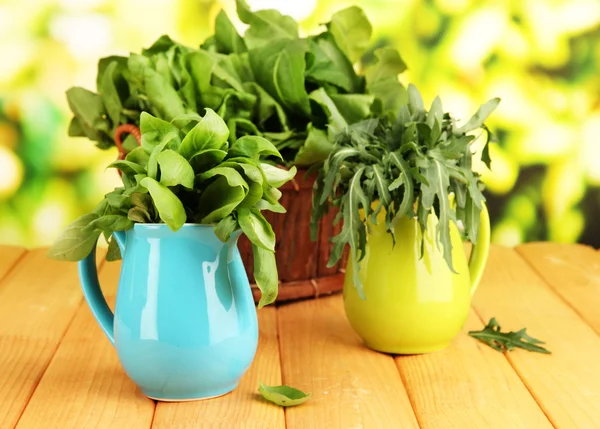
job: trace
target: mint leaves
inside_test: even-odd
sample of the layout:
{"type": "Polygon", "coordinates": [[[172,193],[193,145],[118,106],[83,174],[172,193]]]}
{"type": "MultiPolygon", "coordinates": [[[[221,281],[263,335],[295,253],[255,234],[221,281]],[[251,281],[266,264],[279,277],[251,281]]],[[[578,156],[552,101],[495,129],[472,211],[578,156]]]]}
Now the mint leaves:
{"type": "MultiPolygon", "coordinates": [[[[481,192],[482,187],[478,175],[472,171],[472,151],[470,145],[475,137],[466,133],[480,128],[487,130],[483,123],[500,102],[498,98],[486,103],[463,127],[457,127],[455,119],[443,111],[441,101],[436,97],[429,110],[425,109],[422,98],[415,86],[410,85],[406,94],[407,102],[398,108],[399,115],[393,120],[387,115],[353,124],[337,137],[337,141],[320,170],[314,187],[311,225],[313,239],[316,238],[319,221],[331,207],[338,207],[343,224],[341,232],[334,238],[329,264],[334,265],[340,258],[346,244],[351,248],[351,262],[354,266],[354,284],[362,296],[362,285],[358,275],[359,263],[365,256],[368,222],[376,223],[378,214],[384,210],[386,228],[395,240],[394,225],[398,217],[416,218],[423,232],[427,227],[427,217],[432,213],[439,219],[435,233],[436,242],[449,267],[453,271],[450,234],[450,222],[462,225],[466,238],[476,243],[480,212],[485,199],[481,192]],[[453,193],[455,203],[450,202],[453,193]]],[[[392,67],[401,67],[394,55],[384,54],[378,60],[386,59],[392,67]]],[[[383,70],[371,72],[388,77],[392,75],[383,70]]]]}
{"type": "MultiPolygon", "coordinates": [[[[173,231],[179,230],[185,223],[212,224],[218,237],[225,242],[237,230],[241,229],[253,244],[256,282],[262,293],[259,307],[273,302],[277,295],[278,279],[274,253],[275,236],[271,226],[262,214],[261,210],[285,211],[278,203],[281,193],[276,189],[294,177],[296,169],[284,170],[260,161],[263,155],[281,156],[269,140],[256,136],[244,136],[232,144],[228,141],[229,130],[223,119],[212,110],[207,109],[204,117],[195,114],[175,117],[169,123],[144,112],[141,117],[142,146],[130,152],[125,160],[112,163],[111,167],[122,171],[124,185],[107,194],[93,213],[84,215],[69,225],[48,253],[51,258],[74,261],[86,258],[102,232],[108,238],[113,232],[130,229],[137,223],[165,223],[173,231]]],[[[111,260],[119,257],[118,248],[111,242],[111,260]]]]}
{"type": "MultiPolygon", "coordinates": [[[[399,108],[407,99],[406,89],[398,82],[398,74],[407,69],[397,50],[388,47],[376,50],[371,61],[363,62],[371,40],[372,27],[365,14],[359,7],[353,6],[335,13],[318,34],[300,38],[297,21],[274,10],[252,11],[244,0],[237,0],[237,15],[248,27],[243,35],[238,34],[227,15],[222,10],[216,17],[214,34],[198,48],[187,47],[163,35],[149,48],[127,57],[113,56],[99,60],[96,92],[81,88],[72,88],[66,93],[73,116],[69,129],[69,135],[86,137],[105,150],[113,145],[114,130],[121,124],[141,125],[142,112],[147,112],[157,119],[167,121],[166,129],[153,131],[160,133],[166,140],[157,144],[167,144],[174,124],[186,133],[185,122],[209,108],[226,123],[226,139],[232,144],[247,134],[267,138],[281,154],[285,164],[307,166],[323,161],[332,149],[335,134],[348,125],[384,113],[397,114],[399,108]],[[362,75],[354,70],[365,70],[362,75]]],[[[186,160],[196,153],[201,164],[206,157],[212,159],[221,156],[211,142],[206,142],[206,147],[198,148],[193,134],[188,134],[180,153],[186,160]]],[[[123,142],[126,150],[134,150],[136,146],[131,136],[123,142]]],[[[149,177],[155,178],[155,162],[149,164],[149,177]]],[[[222,142],[224,130],[215,131],[216,142],[222,142]]]]}

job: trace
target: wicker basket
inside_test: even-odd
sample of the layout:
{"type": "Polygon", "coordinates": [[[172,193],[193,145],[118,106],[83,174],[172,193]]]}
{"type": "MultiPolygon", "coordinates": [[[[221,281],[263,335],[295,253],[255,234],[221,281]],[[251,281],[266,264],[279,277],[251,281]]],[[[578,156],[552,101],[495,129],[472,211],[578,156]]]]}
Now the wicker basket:
{"type": "MultiPolygon", "coordinates": [[[[331,247],[330,238],[339,232],[341,225],[332,226],[336,212],[331,212],[321,220],[317,240],[313,242],[310,238],[310,219],[312,200],[312,189],[316,175],[306,176],[306,170],[298,170],[295,181],[289,182],[280,188],[282,195],[280,202],[286,209],[287,213],[262,212],[272,226],[276,236],[276,256],[280,285],[277,302],[281,302],[318,296],[339,291],[343,285],[343,269],[346,263],[347,251],[337,265],[327,268],[331,247]]],[[[253,259],[251,245],[246,236],[241,236],[238,246],[249,277],[253,282],[253,259]]],[[[253,291],[256,300],[261,294],[253,283],[253,291]]]]}

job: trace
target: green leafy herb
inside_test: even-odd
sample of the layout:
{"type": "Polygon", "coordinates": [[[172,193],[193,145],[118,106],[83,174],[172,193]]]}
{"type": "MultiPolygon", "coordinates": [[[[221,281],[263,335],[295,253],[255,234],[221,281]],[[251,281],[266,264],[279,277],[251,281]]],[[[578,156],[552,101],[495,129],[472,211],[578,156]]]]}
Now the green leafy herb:
{"type": "Polygon", "coordinates": [[[299,405],[305,402],[311,397],[311,393],[305,393],[295,388],[288,386],[266,386],[260,382],[259,391],[263,398],[277,405],[285,407],[299,405]]]}
{"type": "Polygon", "coordinates": [[[338,207],[343,224],[341,232],[332,239],[333,244],[329,265],[337,263],[346,245],[350,246],[355,283],[358,293],[362,296],[362,287],[358,273],[359,263],[365,255],[369,223],[376,223],[379,213],[384,212],[386,229],[395,241],[394,226],[399,217],[416,218],[422,231],[426,231],[428,216],[436,216],[438,220],[435,232],[436,243],[448,265],[452,269],[452,247],[450,237],[450,223],[462,226],[464,237],[476,243],[480,212],[485,199],[481,192],[482,186],[478,176],[471,168],[473,152],[470,145],[475,138],[465,132],[484,127],[483,121],[498,104],[499,98],[485,104],[464,127],[457,128],[455,119],[443,112],[440,99],[436,98],[428,112],[424,107],[423,101],[416,87],[409,85],[407,93],[408,104],[399,107],[397,119],[391,121],[387,115],[353,124],[338,136],[337,143],[328,156],[319,172],[313,191],[313,202],[311,223],[313,239],[315,239],[319,221],[328,211],[329,207],[338,207]],[[455,195],[455,204],[451,199],[451,194],[455,195]]]}
{"type": "MultiPolygon", "coordinates": [[[[159,125],[146,123],[142,144],[147,156],[148,176],[158,181],[156,155],[165,147],[174,151],[179,143],[184,147],[178,152],[196,168],[219,157],[225,140],[232,144],[247,135],[265,137],[280,151],[284,165],[313,165],[322,162],[332,149],[335,134],[346,126],[374,116],[397,113],[400,106],[407,103],[406,89],[399,83],[398,76],[406,67],[397,51],[388,47],[376,51],[374,64],[359,64],[371,42],[372,26],[361,8],[352,6],[335,13],[318,33],[300,38],[297,21],[274,10],[252,11],[245,0],[236,0],[238,18],[248,26],[244,34],[239,35],[225,11],[218,12],[215,21],[215,34],[198,48],[185,46],[163,35],[151,47],[125,57],[111,56],[99,60],[96,92],[74,87],[66,93],[74,117],[69,126],[69,135],[86,137],[105,149],[114,145],[114,131],[121,124],[141,125],[145,111],[164,123],[159,125]],[[214,141],[204,141],[201,136],[214,114],[220,116],[228,127],[218,130],[208,127],[216,133],[214,141]],[[185,132],[185,142],[172,137],[180,131],[185,132]],[[148,149],[149,141],[158,148],[154,155],[148,149]],[[203,125],[199,121],[206,108],[213,110],[204,116],[203,125]],[[153,133],[157,133],[163,137],[156,140],[153,133]]],[[[124,142],[125,150],[137,150],[130,135],[124,142]]],[[[273,152],[263,152],[261,158],[273,157],[273,152]]]]}
{"type": "MultiPolygon", "coordinates": [[[[285,211],[278,202],[281,196],[277,188],[295,176],[296,168],[281,169],[260,161],[261,155],[281,156],[271,142],[261,136],[243,136],[230,145],[228,141],[229,131],[223,119],[211,109],[206,109],[205,116],[192,115],[178,116],[171,124],[146,113],[141,116],[142,146],[129,154],[127,159],[112,163],[111,167],[119,169],[123,173],[124,185],[109,192],[93,212],[81,217],[68,226],[49,252],[51,258],[66,260],[81,260],[89,254],[101,233],[109,239],[113,232],[131,229],[135,223],[164,223],[175,232],[187,223],[213,224],[216,236],[225,242],[239,229],[247,235],[253,246],[255,265],[255,278],[262,295],[259,305],[261,307],[274,301],[277,295],[278,279],[275,258],[275,234],[260,210],[285,211]]],[[[109,242],[109,256],[112,260],[120,258],[120,251],[112,237],[109,242]]],[[[158,49],[167,44],[166,40],[152,49],[158,49]]]]}
{"type": "Polygon", "coordinates": [[[501,332],[501,327],[495,318],[491,318],[485,328],[480,331],[469,331],[469,335],[486,344],[498,351],[503,352],[510,351],[516,348],[521,348],[529,351],[547,354],[552,353],[545,348],[540,346],[540,344],[545,344],[544,342],[528,335],[525,328],[518,331],[505,333],[501,332]]]}

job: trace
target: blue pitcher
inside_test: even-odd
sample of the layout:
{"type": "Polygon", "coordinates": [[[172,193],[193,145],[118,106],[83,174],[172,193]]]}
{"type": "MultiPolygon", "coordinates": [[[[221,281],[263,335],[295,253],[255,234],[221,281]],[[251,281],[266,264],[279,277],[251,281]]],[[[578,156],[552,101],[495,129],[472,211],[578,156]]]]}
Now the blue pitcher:
{"type": "Polygon", "coordinates": [[[214,235],[213,226],[187,224],[175,233],[163,224],[136,224],[131,230],[113,234],[123,257],[114,316],[108,306],[99,286],[94,249],[88,257],[79,263],[80,279],[86,301],[104,332],[116,349],[120,361],[126,373],[140,388],[145,395],[153,399],[171,401],[202,399],[223,395],[234,389],[254,358],[258,341],[258,330],[256,310],[248,280],[237,245],[240,232],[236,232],[225,244],[214,235]]]}

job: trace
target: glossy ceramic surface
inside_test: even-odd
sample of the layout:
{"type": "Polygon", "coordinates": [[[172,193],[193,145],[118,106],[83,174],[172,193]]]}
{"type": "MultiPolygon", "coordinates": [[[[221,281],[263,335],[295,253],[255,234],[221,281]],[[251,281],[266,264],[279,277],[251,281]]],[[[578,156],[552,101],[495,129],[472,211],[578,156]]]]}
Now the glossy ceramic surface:
{"type": "Polygon", "coordinates": [[[392,237],[386,232],[384,221],[373,227],[368,237],[365,257],[361,263],[359,275],[362,280],[366,299],[361,299],[354,286],[352,264],[348,264],[344,283],[344,299],[346,314],[352,326],[370,348],[387,353],[404,354],[424,353],[444,349],[461,330],[468,315],[472,295],[477,287],[486,262],[489,249],[489,219],[487,211],[483,209],[477,247],[473,248],[468,265],[460,235],[456,227],[451,224],[452,257],[455,273],[451,272],[433,240],[437,218],[430,216],[425,237],[423,258],[420,258],[421,229],[416,221],[405,218],[401,219],[396,226],[396,246],[392,247],[392,237]]]}
{"type": "Polygon", "coordinates": [[[172,232],[166,225],[136,224],[132,230],[115,235],[123,256],[123,260],[114,316],[108,307],[99,287],[94,252],[79,264],[80,278],[86,300],[104,332],[115,347],[124,370],[148,397],[165,400],[180,400],[201,399],[222,395],[234,389],[254,358],[258,340],[257,316],[249,284],[237,246],[238,234],[225,244],[215,236],[211,226],[185,224],[178,232],[172,232]]]}

